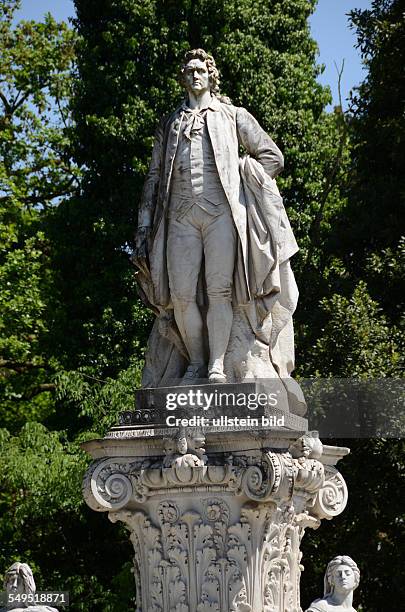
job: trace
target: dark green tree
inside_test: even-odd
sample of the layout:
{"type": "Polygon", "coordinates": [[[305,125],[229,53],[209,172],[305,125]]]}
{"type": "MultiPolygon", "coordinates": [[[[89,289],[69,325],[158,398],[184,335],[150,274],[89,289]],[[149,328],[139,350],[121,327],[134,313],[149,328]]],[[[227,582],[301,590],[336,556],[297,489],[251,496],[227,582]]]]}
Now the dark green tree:
{"type": "MultiPolygon", "coordinates": [[[[345,119],[350,136],[351,158],[342,187],[346,203],[334,218],[335,229],[324,243],[324,277],[328,284],[328,291],[320,302],[321,313],[316,327],[313,348],[308,360],[309,372],[325,377],[354,377],[368,379],[403,376],[403,325],[404,257],[403,214],[404,187],[402,167],[404,156],[405,76],[403,70],[405,43],[404,3],[400,0],[375,0],[369,10],[351,12],[351,22],[358,35],[358,44],[368,75],[353,96],[351,110],[345,119]]],[[[348,510],[329,525],[323,525],[319,533],[310,534],[304,542],[305,573],[303,577],[303,606],[311,601],[314,576],[318,582],[318,593],[322,588],[322,573],[327,561],[336,554],[349,553],[359,563],[363,576],[356,597],[356,609],[375,611],[400,608],[404,597],[403,581],[401,575],[403,542],[405,538],[403,505],[405,469],[403,440],[391,439],[352,440],[338,441],[351,448],[351,454],[340,466],[348,485],[350,494],[348,510]]]]}
{"type": "Polygon", "coordinates": [[[327,251],[335,260],[331,275],[336,280],[338,288],[343,291],[351,290],[360,281],[365,282],[372,299],[379,303],[384,314],[392,324],[400,324],[403,311],[402,306],[404,271],[404,183],[402,175],[403,160],[405,155],[404,119],[405,81],[403,66],[405,30],[403,15],[404,6],[402,0],[385,0],[372,2],[371,10],[356,10],[351,13],[351,27],[357,31],[358,45],[367,73],[365,80],[352,94],[351,111],[347,118],[350,127],[351,159],[345,183],[346,204],[335,219],[336,231],[332,233],[327,251]]]}
{"type": "MultiPolygon", "coordinates": [[[[356,10],[351,13],[352,26],[357,32],[358,46],[367,70],[367,76],[353,96],[353,151],[350,182],[350,197],[346,213],[351,227],[361,229],[355,242],[352,229],[343,244],[351,243],[351,266],[358,271],[363,267],[367,256],[374,252],[380,253],[387,248],[396,249],[403,233],[405,198],[402,171],[405,152],[405,119],[404,115],[405,81],[403,62],[405,44],[404,5],[401,0],[384,0],[379,2],[373,1],[371,9],[366,11],[356,10]]],[[[391,286],[385,308],[395,308],[391,301],[393,288],[391,286]]]]}

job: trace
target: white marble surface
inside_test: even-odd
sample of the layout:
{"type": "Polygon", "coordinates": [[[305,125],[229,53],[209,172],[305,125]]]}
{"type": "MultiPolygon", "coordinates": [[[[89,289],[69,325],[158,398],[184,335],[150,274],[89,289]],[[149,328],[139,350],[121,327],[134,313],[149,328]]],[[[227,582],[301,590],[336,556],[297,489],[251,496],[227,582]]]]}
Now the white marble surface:
{"type": "Polygon", "coordinates": [[[325,572],[324,585],[324,596],[315,600],[305,612],[356,612],[352,605],[353,601],[353,592],[359,584],[360,578],[360,572],[356,564],[349,556],[344,555],[336,557],[330,561],[325,572]]]}
{"type": "Polygon", "coordinates": [[[219,94],[219,74],[212,57],[200,49],[187,52],[181,70],[181,82],[185,89],[186,99],[168,118],[164,118],[157,129],[149,172],[146,178],[140,205],[134,262],[138,269],[137,279],[147,303],[159,314],[149,341],[143,378],[143,387],[155,387],[171,384],[170,380],[184,376],[188,385],[196,378],[208,377],[211,382],[238,382],[253,378],[289,377],[294,367],[294,339],[292,317],[299,296],[289,261],[298,249],[275,180],[283,168],[283,155],[272,139],[246,109],[237,107],[219,94]],[[239,149],[242,144],[248,155],[240,160],[239,149]]]}
{"type": "Polygon", "coordinates": [[[326,446],[325,454],[318,438],[312,444],[305,435],[301,441],[291,432],[281,432],[272,438],[268,431],[262,438],[260,432],[231,432],[222,434],[222,441],[213,434],[206,437],[200,430],[174,430],[150,451],[151,438],[126,440],[121,448],[113,438],[102,441],[103,455],[99,450],[100,443],[85,443],[85,448],[97,458],[87,472],[83,485],[84,499],[93,510],[107,513],[113,522],[121,521],[128,527],[135,552],[134,568],[138,595],[137,612],[175,609],[180,612],[262,612],[266,610],[293,612],[299,609],[301,561],[300,543],[306,528],[318,528],[322,519],[331,519],[344,510],[347,500],[347,490],[344,480],[334,465],[349,450],[326,446]]]}

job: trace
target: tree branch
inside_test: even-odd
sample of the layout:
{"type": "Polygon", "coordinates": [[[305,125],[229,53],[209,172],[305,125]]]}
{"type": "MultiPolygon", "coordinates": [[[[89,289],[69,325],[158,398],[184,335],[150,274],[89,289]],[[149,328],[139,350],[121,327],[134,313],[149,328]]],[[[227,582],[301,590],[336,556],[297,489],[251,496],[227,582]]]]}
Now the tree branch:
{"type": "Polygon", "coordinates": [[[20,94],[18,94],[11,107],[11,114],[13,114],[28,98],[31,94],[31,92],[27,92],[29,93],[25,93],[18,101],[18,98],[20,94]]]}
{"type": "Polygon", "coordinates": [[[6,117],[10,117],[12,113],[11,110],[12,107],[6,97],[0,89],[0,98],[5,108],[6,113],[6,117]]]}
{"type": "MultiPolygon", "coordinates": [[[[56,192],[44,194],[37,196],[32,195],[32,196],[21,197],[18,199],[22,200],[25,205],[35,205],[41,203],[47,202],[55,198],[65,196],[71,194],[75,187],[73,184],[77,177],[72,177],[68,182],[66,188],[63,190],[56,192]]],[[[5,202],[12,199],[12,195],[0,196],[0,202],[5,202]]]]}
{"type": "Polygon", "coordinates": [[[29,370],[36,369],[50,369],[49,364],[38,364],[31,362],[22,362],[11,360],[4,359],[0,359],[0,369],[9,369],[17,372],[22,373],[29,370]]]}
{"type": "Polygon", "coordinates": [[[337,152],[325,181],[325,186],[321,195],[319,208],[311,224],[309,231],[309,235],[311,238],[311,242],[306,259],[306,264],[309,264],[313,254],[315,246],[319,244],[320,236],[320,227],[323,217],[328,197],[335,185],[335,180],[342,161],[344,147],[347,139],[348,126],[342,105],[341,80],[344,68],[344,58],[340,70],[335,62],[335,66],[338,74],[338,81],[339,111],[341,120],[342,128],[337,152]]]}
{"type": "Polygon", "coordinates": [[[335,68],[337,72],[338,76],[338,81],[337,85],[338,89],[339,104],[342,114],[344,122],[345,122],[345,117],[344,117],[342,100],[341,85],[341,80],[344,69],[344,65],[345,61],[343,58],[341,68],[339,69],[336,63],[337,62],[334,62],[335,68]]]}
{"type": "Polygon", "coordinates": [[[44,383],[36,386],[26,392],[21,398],[23,400],[29,400],[44,392],[46,392],[55,391],[56,387],[56,384],[52,383],[44,383]]]}

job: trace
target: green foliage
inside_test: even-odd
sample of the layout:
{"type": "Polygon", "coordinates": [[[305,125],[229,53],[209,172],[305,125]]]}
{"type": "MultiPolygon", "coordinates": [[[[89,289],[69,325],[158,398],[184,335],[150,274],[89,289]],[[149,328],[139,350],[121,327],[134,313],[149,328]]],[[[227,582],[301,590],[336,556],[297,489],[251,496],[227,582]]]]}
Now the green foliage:
{"type": "Polygon", "coordinates": [[[317,371],[327,375],[364,376],[402,376],[403,367],[398,358],[403,351],[403,295],[404,261],[403,214],[404,195],[402,169],[404,156],[405,77],[403,71],[403,53],[405,32],[402,0],[388,0],[383,2],[373,2],[371,10],[351,12],[351,18],[358,35],[358,45],[368,72],[365,80],[352,98],[351,110],[346,116],[340,115],[339,124],[342,137],[347,139],[346,151],[342,149],[342,164],[334,179],[334,193],[340,180],[340,202],[329,207],[322,222],[324,228],[330,226],[318,242],[316,233],[312,233],[314,256],[307,262],[306,279],[314,288],[310,295],[304,296],[304,316],[299,318],[299,337],[304,357],[299,366],[300,374],[317,371]],[[335,342],[338,347],[338,354],[332,354],[335,342]]]}
{"type": "Polygon", "coordinates": [[[44,236],[38,235],[33,238],[27,239],[21,249],[13,249],[5,254],[4,262],[0,270],[0,306],[3,316],[0,330],[2,334],[0,341],[0,350],[5,359],[26,360],[36,352],[34,344],[37,340],[38,336],[46,330],[44,321],[41,317],[45,307],[40,285],[41,277],[41,251],[35,248],[35,242],[39,241],[44,236]]]}
{"type": "Polygon", "coordinates": [[[94,369],[90,367],[83,367],[73,371],[60,371],[56,376],[57,398],[71,404],[81,406],[79,416],[88,417],[94,424],[99,435],[104,435],[112,425],[117,424],[120,413],[126,410],[134,410],[134,389],[140,387],[143,362],[135,359],[127,369],[121,371],[116,378],[96,379],[91,373],[94,369]]]}
{"type": "Polygon", "coordinates": [[[15,560],[23,560],[32,566],[37,582],[43,590],[69,590],[74,609],[79,611],[96,610],[105,604],[105,610],[115,609],[108,606],[117,602],[123,605],[130,603],[134,587],[129,581],[129,563],[125,563],[113,580],[116,584],[126,584],[127,590],[120,596],[106,592],[105,586],[111,579],[102,562],[99,567],[94,562],[94,545],[101,528],[106,536],[116,540],[116,550],[112,551],[101,541],[98,548],[101,558],[109,558],[119,569],[121,565],[119,556],[130,557],[130,546],[122,529],[120,539],[108,525],[102,525],[99,517],[84,507],[81,492],[82,478],[89,461],[88,456],[79,447],[77,443],[69,443],[64,432],[51,432],[39,423],[29,422],[21,430],[18,436],[12,436],[4,429],[0,430],[0,466],[3,476],[0,491],[0,534],[2,545],[0,556],[1,567],[6,568],[15,560]]]}
{"type": "Polygon", "coordinates": [[[48,14],[44,23],[22,22],[13,27],[12,22],[14,11],[19,3],[6,1],[0,5],[0,33],[2,49],[0,64],[1,87],[0,92],[1,109],[0,122],[0,153],[2,161],[0,167],[1,209],[8,223],[13,212],[47,206],[57,197],[71,193],[75,185],[78,171],[71,158],[69,148],[69,123],[67,115],[66,102],[70,86],[69,72],[73,56],[73,34],[66,24],[59,24],[48,14]]]}
{"type": "Polygon", "coordinates": [[[44,418],[52,409],[48,398],[44,395],[54,388],[51,376],[54,365],[46,345],[49,329],[52,324],[49,309],[55,306],[49,297],[52,292],[53,274],[51,270],[49,241],[42,225],[46,211],[61,197],[71,193],[77,186],[78,169],[70,154],[69,126],[67,103],[71,82],[69,73],[74,52],[74,35],[65,24],[57,24],[49,14],[43,23],[22,22],[13,27],[13,16],[20,2],[5,0],[0,5],[0,38],[1,44],[0,77],[0,287],[0,391],[4,401],[1,416],[5,425],[18,429],[26,418],[44,418]]]}
{"type": "Polygon", "coordinates": [[[331,376],[340,377],[367,378],[371,377],[380,378],[388,376],[394,377],[398,375],[401,355],[400,348],[400,335],[399,330],[389,324],[377,303],[370,298],[365,282],[361,280],[356,287],[350,299],[336,293],[330,298],[325,298],[320,302],[328,319],[325,328],[321,330],[322,335],[318,340],[312,354],[313,364],[320,364],[314,372],[320,378],[331,376]]]}
{"type": "Polygon", "coordinates": [[[45,239],[43,233],[39,232],[34,236],[27,238],[18,249],[18,243],[1,252],[0,279],[0,391],[3,402],[1,413],[3,425],[14,431],[20,428],[27,418],[45,418],[51,409],[48,394],[53,388],[53,383],[49,381],[49,372],[50,364],[43,345],[43,338],[48,330],[45,315],[47,295],[51,285],[51,276],[48,259],[40,249],[45,239]]]}
{"type": "Polygon", "coordinates": [[[87,459],[75,444],[61,443],[65,432],[50,432],[40,423],[28,422],[22,428],[18,436],[11,437],[6,430],[2,430],[0,454],[4,485],[12,499],[9,518],[16,522],[33,519],[38,517],[52,519],[57,512],[75,510],[81,502],[81,475],[86,467],[87,459]]]}

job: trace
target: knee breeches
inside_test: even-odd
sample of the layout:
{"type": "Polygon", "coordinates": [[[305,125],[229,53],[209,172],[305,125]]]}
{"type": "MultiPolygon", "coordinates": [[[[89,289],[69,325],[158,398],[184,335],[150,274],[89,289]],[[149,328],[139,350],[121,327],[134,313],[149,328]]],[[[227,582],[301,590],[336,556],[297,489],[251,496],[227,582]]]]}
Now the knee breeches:
{"type": "Polygon", "coordinates": [[[171,217],[169,221],[167,247],[167,259],[169,283],[173,303],[184,304],[195,302],[197,289],[198,279],[202,264],[203,256],[205,261],[205,280],[209,302],[227,302],[231,300],[232,294],[232,284],[236,250],[236,231],[228,204],[222,204],[218,209],[217,214],[210,214],[195,203],[182,218],[171,217]]]}

